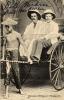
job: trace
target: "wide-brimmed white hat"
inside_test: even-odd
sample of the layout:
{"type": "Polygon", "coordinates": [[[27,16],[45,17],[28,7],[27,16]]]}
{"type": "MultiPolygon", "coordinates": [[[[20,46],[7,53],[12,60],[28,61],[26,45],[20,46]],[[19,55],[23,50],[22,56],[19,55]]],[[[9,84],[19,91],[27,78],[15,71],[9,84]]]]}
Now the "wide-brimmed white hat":
{"type": "Polygon", "coordinates": [[[6,20],[1,23],[1,24],[6,25],[16,25],[17,23],[17,21],[16,21],[11,18],[7,18],[6,20]]]}
{"type": "Polygon", "coordinates": [[[36,13],[38,17],[39,21],[41,18],[41,16],[38,10],[36,9],[34,10],[28,10],[27,14],[30,19],[31,19],[31,15],[32,13],[36,13]]]}
{"type": "Polygon", "coordinates": [[[47,11],[46,9],[42,15],[43,16],[41,17],[45,19],[45,15],[48,14],[52,14],[53,18],[53,20],[56,16],[54,12],[50,9],[47,9],[47,11]]]}

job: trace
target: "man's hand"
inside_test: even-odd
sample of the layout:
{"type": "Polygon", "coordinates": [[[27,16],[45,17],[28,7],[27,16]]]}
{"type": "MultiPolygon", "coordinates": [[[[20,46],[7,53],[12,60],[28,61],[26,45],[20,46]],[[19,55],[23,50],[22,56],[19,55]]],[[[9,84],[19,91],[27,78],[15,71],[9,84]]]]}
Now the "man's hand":
{"type": "Polygon", "coordinates": [[[28,62],[31,64],[33,64],[33,62],[30,58],[29,56],[28,58],[28,62]]]}
{"type": "Polygon", "coordinates": [[[64,41],[64,36],[62,35],[60,35],[59,40],[64,41]]]}

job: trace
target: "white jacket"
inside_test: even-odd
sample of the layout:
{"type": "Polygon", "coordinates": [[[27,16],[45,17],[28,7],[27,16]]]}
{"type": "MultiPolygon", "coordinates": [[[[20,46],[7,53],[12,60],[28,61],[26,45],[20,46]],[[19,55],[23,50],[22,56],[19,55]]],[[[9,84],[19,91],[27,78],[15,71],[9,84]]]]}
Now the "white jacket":
{"type": "Polygon", "coordinates": [[[53,44],[57,42],[57,37],[59,37],[61,35],[58,33],[59,29],[58,24],[56,22],[52,21],[48,23],[46,22],[42,23],[43,25],[41,26],[43,26],[42,30],[43,28],[43,33],[45,33],[44,37],[47,39],[51,39],[51,43],[53,44]]]}
{"type": "Polygon", "coordinates": [[[42,29],[41,31],[42,27],[41,29],[42,21],[38,21],[35,27],[34,28],[34,23],[32,22],[31,24],[27,25],[26,29],[24,33],[23,38],[25,42],[25,44],[27,48],[27,56],[29,56],[31,52],[32,48],[33,41],[37,39],[40,39],[38,38],[42,36],[41,32],[42,34],[42,29]]]}
{"type": "Polygon", "coordinates": [[[34,23],[32,22],[31,24],[27,25],[26,29],[24,33],[23,38],[25,40],[25,44],[26,44],[28,48],[30,44],[33,39],[35,39],[39,38],[39,37],[41,34],[41,29],[42,21],[38,21],[34,29],[34,23]]]}

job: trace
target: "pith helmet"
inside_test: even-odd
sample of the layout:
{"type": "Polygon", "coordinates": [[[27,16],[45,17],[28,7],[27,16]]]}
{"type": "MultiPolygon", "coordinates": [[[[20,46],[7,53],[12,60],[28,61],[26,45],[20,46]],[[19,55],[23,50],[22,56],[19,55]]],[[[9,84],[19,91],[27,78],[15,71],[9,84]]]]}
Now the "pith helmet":
{"type": "Polygon", "coordinates": [[[34,9],[36,10],[29,10],[27,13],[28,16],[31,20],[31,15],[32,13],[36,13],[38,17],[39,21],[41,18],[41,16],[38,10],[34,9]]]}
{"type": "Polygon", "coordinates": [[[53,18],[53,20],[56,16],[54,12],[50,9],[47,9],[47,11],[46,9],[42,15],[43,16],[41,17],[45,19],[45,15],[48,14],[52,14],[53,18]]]}

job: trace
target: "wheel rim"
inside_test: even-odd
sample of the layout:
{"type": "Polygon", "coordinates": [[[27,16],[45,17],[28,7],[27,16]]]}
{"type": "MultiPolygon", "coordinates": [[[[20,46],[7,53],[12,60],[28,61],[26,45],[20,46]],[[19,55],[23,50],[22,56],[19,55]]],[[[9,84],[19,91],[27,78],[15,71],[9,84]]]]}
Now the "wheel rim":
{"type": "Polygon", "coordinates": [[[51,82],[55,88],[56,90],[60,90],[64,88],[64,42],[60,43],[58,45],[53,51],[51,55],[50,64],[49,71],[50,69],[50,78],[51,82]]]}

